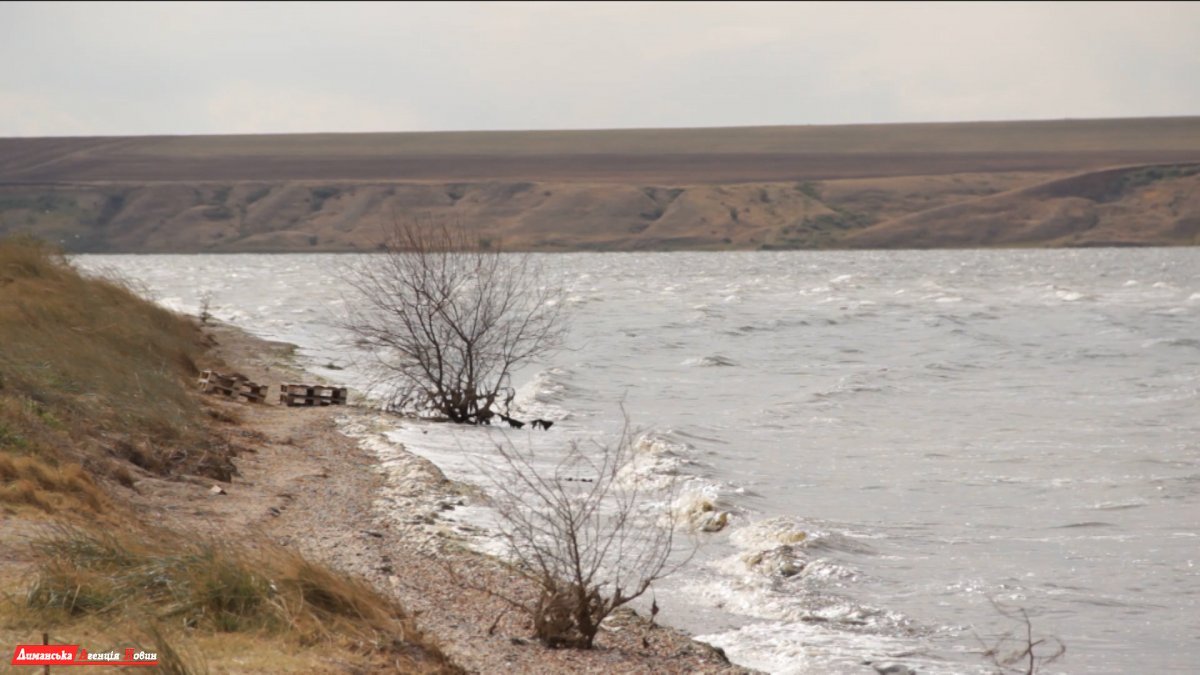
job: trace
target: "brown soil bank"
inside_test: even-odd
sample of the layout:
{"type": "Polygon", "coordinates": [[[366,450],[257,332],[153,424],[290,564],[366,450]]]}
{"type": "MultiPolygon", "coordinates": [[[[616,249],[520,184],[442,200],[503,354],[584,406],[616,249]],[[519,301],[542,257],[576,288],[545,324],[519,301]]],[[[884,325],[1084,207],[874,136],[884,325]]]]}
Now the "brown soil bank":
{"type": "Polygon", "coordinates": [[[1195,245],[1194,167],[1200,164],[1200,117],[1103,120],[651,130],[94,138],[0,139],[0,234],[30,231],[75,251],[190,252],[371,250],[380,239],[380,228],[398,218],[434,215],[472,224],[482,240],[528,250],[619,250],[1106,245],[1195,245]],[[1062,195],[1059,178],[1080,176],[1068,185],[1120,179],[1133,174],[1124,189],[1062,195]]]}

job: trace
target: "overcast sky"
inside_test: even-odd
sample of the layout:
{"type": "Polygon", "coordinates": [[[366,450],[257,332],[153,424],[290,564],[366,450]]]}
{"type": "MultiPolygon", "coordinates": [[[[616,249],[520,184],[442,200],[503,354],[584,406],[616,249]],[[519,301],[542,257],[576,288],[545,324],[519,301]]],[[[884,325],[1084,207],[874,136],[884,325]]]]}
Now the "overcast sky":
{"type": "Polygon", "coordinates": [[[0,9],[0,136],[675,127],[1200,115],[1200,3],[792,3],[402,3],[138,3],[2,3],[0,9]]]}

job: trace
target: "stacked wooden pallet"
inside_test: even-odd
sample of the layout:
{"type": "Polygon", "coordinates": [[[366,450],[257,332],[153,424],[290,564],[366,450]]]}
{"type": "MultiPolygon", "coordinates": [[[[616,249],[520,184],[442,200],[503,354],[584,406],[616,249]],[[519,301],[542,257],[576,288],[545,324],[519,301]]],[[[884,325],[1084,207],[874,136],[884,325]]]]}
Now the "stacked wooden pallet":
{"type": "Polygon", "coordinates": [[[233,398],[243,398],[249,402],[258,403],[264,402],[268,393],[269,385],[260,385],[251,381],[241,374],[233,374],[227,375],[211,370],[206,370],[201,373],[198,383],[203,393],[218,394],[233,398]]]}
{"type": "Polygon", "coordinates": [[[305,384],[281,384],[279,403],[289,406],[315,406],[344,405],[347,401],[347,388],[305,384]]]}

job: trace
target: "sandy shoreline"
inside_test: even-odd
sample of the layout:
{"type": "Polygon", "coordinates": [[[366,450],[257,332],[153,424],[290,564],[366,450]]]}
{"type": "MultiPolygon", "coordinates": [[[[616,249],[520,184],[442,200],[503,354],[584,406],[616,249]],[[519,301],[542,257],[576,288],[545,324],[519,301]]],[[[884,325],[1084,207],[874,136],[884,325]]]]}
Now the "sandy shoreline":
{"type": "MultiPolygon", "coordinates": [[[[619,612],[601,630],[594,651],[550,650],[529,639],[529,623],[497,599],[456,582],[446,567],[470,571],[470,586],[522,588],[526,583],[491,558],[464,549],[443,513],[470,501],[471,487],[452,483],[429,461],[390,445],[387,467],[370,449],[369,434],[358,440],[342,433],[339,428],[366,433],[378,426],[378,413],[354,407],[302,408],[222,402],[236,421],[227,431],[254,450],[237,458],[239,473],[221,496],[210,493],[208,483],[155,481],[135,497],[147,510],[181,529],[230,536],[254,532],[362,579],[400,600],[455,663],[472,672],[554,672],[739,673],[752,671],[730,665],[719,651],[669,627],[655,626],[632,612],[619,612]]],[[[255,381],[277,383],[302,374],[291,361],[292,346],[258,340],[230,326],[214,326],[209,329],[217,341],[216,354],[255,381]]]]}

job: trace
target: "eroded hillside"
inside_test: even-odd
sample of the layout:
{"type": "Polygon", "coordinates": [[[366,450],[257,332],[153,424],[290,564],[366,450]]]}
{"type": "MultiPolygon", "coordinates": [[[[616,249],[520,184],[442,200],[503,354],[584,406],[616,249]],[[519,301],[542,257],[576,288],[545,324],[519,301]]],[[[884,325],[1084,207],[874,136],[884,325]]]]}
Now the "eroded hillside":
{"type": "Polygon", "coordinates": [[[345,251],[374,249],[389,223],[430,216],[468,224],[485,244],[532,250],[620,250],[1132,245],[1191,245],[1197,243],[1200,118],[1161,119],[726,129],[178,137],[138,137],[118,139],[0,139],[0,234],[28,232],[76,251],[152,252],[345,251]]]}

